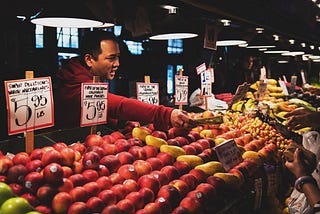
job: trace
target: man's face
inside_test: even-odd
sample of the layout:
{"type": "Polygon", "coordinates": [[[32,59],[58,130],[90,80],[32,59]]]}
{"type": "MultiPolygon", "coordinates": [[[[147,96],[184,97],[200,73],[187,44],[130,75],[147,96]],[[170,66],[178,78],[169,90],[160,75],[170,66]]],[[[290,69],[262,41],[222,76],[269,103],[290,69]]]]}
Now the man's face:
{"type": "Polygon", "coordinates": [[[89,66],[91,71],[95,76],[99,76],[104,79],[112,80],[113,79],[118,68],[120,64],[119,61],[120,51],[118,43],[111,40],[105,40],[101,41],[100,46],[101,47],[102,53],[98,55],[98,59],[97,60],[91,59],[91,66],[89,66]]]}

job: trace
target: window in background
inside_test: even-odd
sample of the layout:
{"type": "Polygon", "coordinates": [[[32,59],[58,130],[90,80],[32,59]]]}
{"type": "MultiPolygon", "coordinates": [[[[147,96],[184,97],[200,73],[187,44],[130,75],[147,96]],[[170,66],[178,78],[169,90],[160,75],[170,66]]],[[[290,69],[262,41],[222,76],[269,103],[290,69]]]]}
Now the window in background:
{"type": "Polygon", "coordinates": [[[174,92],[174,71],[173,67],[174,69],[173,65],[168,65],[167,68],[167,94],[173,94],[174,92]]]}
{"type": "Polygon", "coordinates": [[[76,28],[64,28],[58,27],[57,29],[57,33],[58,47],[67,48],[78,48],[79,46],[78,33],[78,29],[76,28]]]}
{"type": "Polygon", "coordinates": [[[40,25],[36,25],[35,30],[35,38],[36,48],[43,48],[44,46],[44,27],[40,25]]]}
{"type": "Polygon", "coordinates": [[[183,53],[183,40],[181,39],[170,39],[172,40],[168,40],[168,45],[167,50],[168,54],[179,54],[183,53]]]}
{"type": "Polygon", "coordinates": [[[123,40],[126,45],[127,45],[128,49],[129,50],[131,54],[137,55],[141,55],[143,50],[142,43],[143,42],[139,42],[129,41],[123,40]]]}

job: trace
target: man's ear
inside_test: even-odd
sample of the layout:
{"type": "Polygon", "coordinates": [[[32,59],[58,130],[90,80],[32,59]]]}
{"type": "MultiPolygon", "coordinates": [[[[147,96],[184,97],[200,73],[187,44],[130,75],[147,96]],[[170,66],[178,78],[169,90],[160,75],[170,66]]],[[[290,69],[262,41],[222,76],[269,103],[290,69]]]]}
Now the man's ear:
{"type": "Polygon", "coordinates": [[[85,54],[84,59],[85,62],[88,67],[92,67],[92,61],[94,60],[91,54],[85,54]]]}

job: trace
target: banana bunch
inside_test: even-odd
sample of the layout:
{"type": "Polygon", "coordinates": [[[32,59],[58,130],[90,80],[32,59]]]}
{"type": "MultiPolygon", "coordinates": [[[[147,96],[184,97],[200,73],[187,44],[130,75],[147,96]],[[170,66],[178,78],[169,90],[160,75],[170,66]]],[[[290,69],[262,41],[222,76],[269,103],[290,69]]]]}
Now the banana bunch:
{"type": "Polygon", "coordinates": [[[316,108],[310,104],[311,103],[305,101],[298,98],[293,98],[289,99],[289,102],[296,105],[296,106],[301,107],[308,109],[312,111],[316,111],[316,108]]]}
{"type": "Polygon", "coordinates": [[[249,98],[251,99],[245,100],[241,100],[235,103],[231,106],[231,108],[233,111],[244,112],[249,109],[252,109],[257,108],[257,107],[253,99],[249,98]]]}

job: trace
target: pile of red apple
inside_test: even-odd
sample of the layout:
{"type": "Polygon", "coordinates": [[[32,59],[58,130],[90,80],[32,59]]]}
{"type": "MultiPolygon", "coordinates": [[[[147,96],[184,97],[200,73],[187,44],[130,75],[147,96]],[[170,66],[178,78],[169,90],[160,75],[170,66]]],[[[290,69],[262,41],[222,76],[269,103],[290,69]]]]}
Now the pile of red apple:
{"type": "MultiPolygon", "coordinates": [[[[104,136],[100,136],[96,134],[90,134],[83,143],[77,142],[70,145],[63,142],[57,142],[51,146],[47,146],[33,150],[31,154],[20,152],[11,157],[0,154],[0,181],[8,183],[16,195],[26,198],[35,209],[42,213],[117,213],[121,211],[128,214],[133,213],[141,214],[146,213],[214,213],[223,207],[225,202],[222,197],[228,187],[223,179],[207,174],[200,170],[194,169],[185,162],[175,160],[169,153],[161,152],[157,149],[130,135],[130,131],[134,127],[140,127],[139,123],[128,123],[126,135],[119,131],[114,132],[104,136]]],[[[213,148],[215,144],[212,138],[201,138],[198,131],[172,128],[166,132],[155,130],[150,126],[141,128],[145,129],[155,136],[166,140],[169,145],[179,146],[185,150],[186,154],[198,155],[206,162],[217,159],[213,148]]],[[[230,130],[223,126],[224,137],[231,136],[235,137],[240,134],[239,130],[230,130]]],[[[250,164],[244,165],[235,168],[233,172],[238,173],[250,164]]]]}

